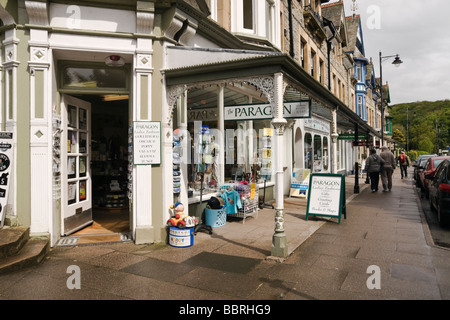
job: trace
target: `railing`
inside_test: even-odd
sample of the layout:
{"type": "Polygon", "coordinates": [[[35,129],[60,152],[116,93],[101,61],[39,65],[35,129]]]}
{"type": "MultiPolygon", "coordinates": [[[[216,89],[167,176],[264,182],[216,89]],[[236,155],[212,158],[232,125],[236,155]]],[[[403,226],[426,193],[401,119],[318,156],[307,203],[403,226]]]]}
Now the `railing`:
{"type": "Polygon", "coordinates": [[[311,4],[304,6],[304,13],[309,13],[313,16],[316,21],[320,26],[323,30],[325,27],[322,20],[321,16],[312,8],[311,4]]]}

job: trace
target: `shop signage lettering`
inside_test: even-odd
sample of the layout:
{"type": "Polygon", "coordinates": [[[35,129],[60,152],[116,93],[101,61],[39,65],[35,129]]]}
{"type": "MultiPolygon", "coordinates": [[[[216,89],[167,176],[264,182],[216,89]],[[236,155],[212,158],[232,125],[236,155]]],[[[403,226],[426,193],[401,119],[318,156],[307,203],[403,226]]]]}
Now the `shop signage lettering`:
{"type": "Polygon", "coordinates": [[[201,121],[213,121],[217,120],[218,116],[217,108],[208,108],[204,109],[199,109],[189,110],[188,113],[188,122],[201,121]]]}
{"type": "Polygon", "coordinates": [[[10,170],[12,165],[13,147],[13,134],[10,132],[0,132],[0,228],[3,227],[5,217],[8,198],[8,194],[10,182],[10,170]]]}
{"type": "MultiPolygon", "coordinates": [[[[340,134],[338,137],[339,140],[353,140],[355,139],[355,135],[353,134],[340,134]]],[[[358,140],[366,140],[367,137],[366,134],[359,134],[358,136],[358,140]]]]}
{"type": "MultiPolygon", "coordinates": [[[[252,120],[267,119],[272,119],[272,106],[269,104],[253,104],[251,105],[226,106],[224,116],[226,121],[252,120]]],[[[284,103],[283,112],[283,118],[307,118],[311,117],[311,100],[302,100],[304,101],[288,102],[284,103]]]]}
{"type": "Polygon", "coordinates": [[[308,220],[308,215],[324,216],[338,218],[340,223],[342,212],[346,218],[345,178],[343,175],[333,174],[322,174],[316,173],[310,175],[310,184],[309,182],[310,189],[308,195],[306,219],[308,220]]]}
{"type": "Polygon", "coordinates": [[[156,121],[137,121],[133,123],[133,160],[135,165],[157,165],[161,163],[161,123],[156,121]]]}
{"type": "Polygon", "coordinates": [[[329,133],[330,131],[330,123],[328,123],[319,119],[315,118],[310,118],[312,119],[305,119],[304,121],[304,125],[305,127],[320,131],[329,133]]]}

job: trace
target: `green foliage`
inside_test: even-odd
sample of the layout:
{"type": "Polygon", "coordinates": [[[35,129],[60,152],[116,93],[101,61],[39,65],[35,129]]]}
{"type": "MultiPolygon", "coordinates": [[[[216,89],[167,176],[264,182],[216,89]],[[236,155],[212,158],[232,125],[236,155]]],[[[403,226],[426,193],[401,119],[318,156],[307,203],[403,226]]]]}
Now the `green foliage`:
{"type": "Polygon", "coordinates": [[[395,140],[403,143],[406,142],[406,138],[402,131],[398,128],[393,131],[393,136],[391,137],[395,140]]]}
{"type": "Polygon", "coordinates": [[[443,100],[433,102],[427,101],[399,104],[392,106],[389,112],[393,119],[393,123],[394,133],[393,138],[397,141],[406,143],[407,133],[407,120],[408,118],[409,138],[409,149],[418,150],[423,153],[437,153],[439,148],[444,149],[450,145],[450,100],[443,100]],[[401,141],[401,132],[406,139],[401,141]]]}

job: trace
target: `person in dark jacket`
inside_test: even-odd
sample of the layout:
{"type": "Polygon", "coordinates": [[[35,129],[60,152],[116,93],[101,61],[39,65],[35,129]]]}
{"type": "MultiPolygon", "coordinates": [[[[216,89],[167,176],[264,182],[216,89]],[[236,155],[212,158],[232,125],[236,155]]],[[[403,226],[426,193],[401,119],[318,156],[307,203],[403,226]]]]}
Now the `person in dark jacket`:
{"type": "Polygon", "coordinates": [[[384,160],[384,164],[382,167],[382,174],[381,176],[383,188],[383,192],[391,191],[392,185],[392,176],[394,171],[396,167],[395,158],[393,154],[386,146],[382,146],[381,148],[382,152],[380,153],[380,157],[384,160]]]}
{"type": "Polygon", "coordinates": [[[384,161],[380,156],[376,154],[376,150],[375,149],[371,149],[370,154],[366,161],[366,165],[365,169],[368,173],[370,178],[371,188],[372,192],[377,192],[378,190],[379,180],[380,174],[380,170],[384,163],[384,161]]]}

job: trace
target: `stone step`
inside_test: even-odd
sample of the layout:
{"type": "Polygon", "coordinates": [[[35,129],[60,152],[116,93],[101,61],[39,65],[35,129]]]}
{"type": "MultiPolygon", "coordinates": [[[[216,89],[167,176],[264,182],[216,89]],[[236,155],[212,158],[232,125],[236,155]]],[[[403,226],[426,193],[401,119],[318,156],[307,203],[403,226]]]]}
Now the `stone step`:
{"type": "Polygon", "coordinates": [[[33,239],[33,238],[26,242],[26,243],[20,251],[14,255],[9,256],[0,260],[0,274],[3,273],[14,271],[34,265],[39,264],[43,259],[49,250],[49,239],[33,239]]]}
{"type": "Polygon", "coordinates": [[[29,227],[5,227],[0,230],[0,260],[18,253],[30,238],[29,233],[29,227]]]}

